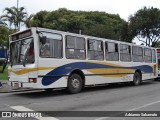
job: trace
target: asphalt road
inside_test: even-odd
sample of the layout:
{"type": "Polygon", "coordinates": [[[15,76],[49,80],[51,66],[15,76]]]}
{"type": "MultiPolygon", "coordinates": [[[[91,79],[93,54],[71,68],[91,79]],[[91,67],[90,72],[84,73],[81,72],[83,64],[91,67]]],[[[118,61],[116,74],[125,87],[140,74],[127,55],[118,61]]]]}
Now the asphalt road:
{"type": "MultiPolygon", "coordinates": [[[[29,120],[33,119],[44,120],[86,120],[128,120],[159,120],[159,117],[112,117],[117,115],[118,116],[125,111],[131,111],[131,113],[134,111],[160,111],[160,81],[148,81],[139,86],[133,86],[129,84],[113,84],[104,86],[90,87],[85,88],[82,93],[76,94],[67,94],[65,90],[55,90],[51,93],[47,93],[42,90],[24,92],[4,93],[0,93],[0,111],[40,111],[44,116],[47,115],[47,118],[23,118],[24,119],[29,120]],[[50,112],[46,113],[42,111],[75,111],[71,112],[69,117],[62,117],[63,113],[58,116],[53,116],[54,112],[50,112]],[[71,117],[76,115],[81,116],[81,114],[86,115],[92,117],[71,117]],[[105,114],[109,114],[112,116],[102,116],[105,114]],[[89,111],[87,112],[74,112],[76,111],[89,111]],[[120,112],[112,112],[110,111],[122,111],[120,112]],[[104,112],[109,110],[111,113],[104,112]],[[92,111],[98,111],[96,112],[90,112],[92,111]]],[[[21,120],[22,118],[0,118],[0,119],[5,120],[21,120]]]]}

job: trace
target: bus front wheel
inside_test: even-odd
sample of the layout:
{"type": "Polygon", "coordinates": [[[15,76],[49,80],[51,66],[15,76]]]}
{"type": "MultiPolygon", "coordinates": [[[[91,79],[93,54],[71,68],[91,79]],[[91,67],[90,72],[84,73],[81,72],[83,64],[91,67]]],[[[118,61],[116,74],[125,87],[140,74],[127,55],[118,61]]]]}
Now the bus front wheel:
{"type": "Polygon", "coordinates": [[[133,85],[137,86],[141,84],[141,76],[139,72],[135,72],[134,74],[133,81],[133,85]]]}
{"type": "Polygon", "coordinates": [[[73,94],[78,93],[82,90],[83,84],[81,76],[77,74],[72,74],[69,78],[68,80],[67,89],[69,93],[73,94]]]}

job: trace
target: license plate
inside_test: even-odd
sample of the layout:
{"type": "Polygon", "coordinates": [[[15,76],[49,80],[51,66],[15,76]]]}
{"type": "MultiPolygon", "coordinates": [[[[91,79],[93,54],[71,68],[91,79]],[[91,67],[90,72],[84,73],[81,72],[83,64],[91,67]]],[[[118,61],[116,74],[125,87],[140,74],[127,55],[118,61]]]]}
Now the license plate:
{"type": "Polygon", "coordinates": [[[14,87],[19,88],[19,83],[14,83],[14,87]]]}

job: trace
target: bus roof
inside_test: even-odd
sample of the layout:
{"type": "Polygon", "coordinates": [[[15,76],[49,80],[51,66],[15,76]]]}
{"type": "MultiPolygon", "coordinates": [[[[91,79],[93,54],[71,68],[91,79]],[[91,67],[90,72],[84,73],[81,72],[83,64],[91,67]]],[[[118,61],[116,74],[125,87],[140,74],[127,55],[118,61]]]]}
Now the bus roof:
{"type": "MultiPolygon", "coordinates": [[[[33,31],[32,30],[34,29],[35,30],[47,32],[52,32],[62,34],[63,33],[64,34],[76,36],[82,37],[86,37],[92,39],[102,40],[106,40],[111,42],[115,42],[119,43],[119,42],[123,44],[126,44],[136,46],[140,46],[144,48],[144,47],[147,48],[152,48],[156,49],[153,47],[151,47],[140,45],[135,44],[122,41],[110,39],[97,37],[85,35],[74,33],[67,32],[55,30],[46,28],[36,27],[32,27],[25,30],[21,31],[20,31],[16,33],[10,35],[10,37],[17,34],[25,32],[29,30],[33,31]]],[[[160,48],[159,51],[160,53],[160,48]]]]}

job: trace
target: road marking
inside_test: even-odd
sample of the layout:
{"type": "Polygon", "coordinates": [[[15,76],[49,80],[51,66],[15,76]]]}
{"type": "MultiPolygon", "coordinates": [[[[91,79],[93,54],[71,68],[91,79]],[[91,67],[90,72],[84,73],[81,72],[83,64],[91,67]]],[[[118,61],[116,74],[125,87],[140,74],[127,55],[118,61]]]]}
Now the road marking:
{"type": "Polygon", "coordinates": [[[132,111],[140,109],[154,104],[160,103],[160,101],[154,101],[156,102],[152,102],[139,107],[134,108],[127,111],[132,111]]]}
{"type": "MultiPolygon", "coordinates": [[[[27,108],[23,106],[10,106],[10,108],[11,108],[18,111],[34,111],[34,110],[27,108]]],[[[36,119],[41,120],[60,120],[54,117],[48,117],[50,116],[46,117],[35,117],[36,119]]],[[[36,112],[36,111],[35,110],[35,112],[36,112]]],[[[38,112],[37,111],[37,113],[38,113],[38,112]]]]}
{"type": "MultiPolygon", "coordinates": [[[[139,107],[136,107],[132,109],[126,110],[127,111],[134,111],[142,108],[147,107],[151,105],[153,105],[159,103],[160,103],[160,101],[157,101],[153,102],[143,105],[139,107]]],[[[95,119],[96,120],[102,120],[110,118],[111,117],[102,117],[95,119]]],[[[115,114],[118,115],[122,113],[117,113],[119,114],[115,114]]]]}

